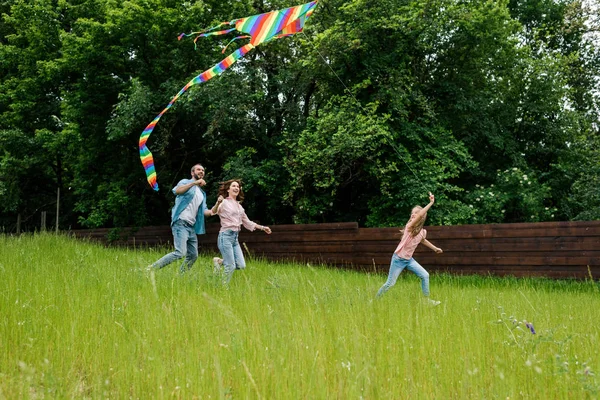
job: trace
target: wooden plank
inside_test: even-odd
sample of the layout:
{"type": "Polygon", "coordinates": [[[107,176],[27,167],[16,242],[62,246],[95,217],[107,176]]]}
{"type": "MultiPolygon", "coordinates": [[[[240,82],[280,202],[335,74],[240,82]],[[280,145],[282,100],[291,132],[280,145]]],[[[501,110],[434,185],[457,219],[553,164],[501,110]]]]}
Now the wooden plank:
{"type": "MultiPolygon", "coordinates": [[[[288,232],[292,233],[301,232],[308,232],[331,231],[358,230],[359,228],[357,222],[341,222],[337,223],[306,224],[300,224],[296,225],[292,224],[287,225],[283,224],[279,225],[269,225],[274,232],[288,232]]],[[[206,229],[207,233],[218,232],[220,229],[220,224],[206,224],[206,229]]],[[[243,227],[242,232],[250,232],[244,229],[243,227]]],[[[259,233],[264,234],[261,230],[259,233]]]]}
{"type": "MultiPolygon", "coordinates": [[[[302,252],[313,253],[317,252],[329,253],[353,253],[357,256],[364,255],[372,256],[382,254],[391,255],[396,247],[395,243],[389,242],[382,244],[371,244],[344,242],[335,241],[333,242],[265,243],[254,242],[246,245],[259,251],[282,253],[291,252],[302,252]]],[[[548,245],[546,250],[533,250],[530,248],[521,248],[507,244],[498,249],[492,244],[471,249],[471,253],[468,257],[505,255],[512,256],[520,255],[531,256],[546,256],[550,255],[561,256],[565,256],[596,257],[600,255],[600,246],[594,246],[591,242],[582,247],[579,243],[575,243],[573,248],[569,248],[565,246],[556,247],[554,250],[548,245]],[[592,250],[580,250],[583,248],[588,248],[592,250]]],[[[444,247],[444,253],[438,257],[444,257],[459,254],[463,257],[464,249],[454,249],[450,247],[444,247]]],[[[417,248],[415,254],[421,257],[435,255],[434,251],[423,245],[417,248]]]]}
{"type": "Polygon", "coordinates": [[[279,225],[269,225],[274,232],[304,232],[311,231],[334,230],[358,230],[358,222],[341,222],[339,223],[331,223],[309,224],[301,224],[279,225]]]}
{"type": "MultiPolygon", "coordinates": [[[[334,231],[281,232],[266,236],[261,232],[252,232],[243,231],[240,235],[240,240],[250,242],[304,242],[329,240],[342,241],[359,241],[368,243],[374,241],[386,241],[399,242],[400,236],[396,230],[389,232],[383,232],[379,229],[362,228],[358,230],[344,231],[340,230],[334,231]]],[[[443,243],[447,241],[464,242],[469,241],[466,239],[483,240],[506,238],[516,240],[541,239],[560,240],[570,236],[580,236],[584,239],[596,240],[600,244],[600,232],[590,234],[586,236],[577,232],[538,230],[531,230],[520,233],[514,231],[510,232],[496,233],[491,231],[485,232],[472,232],[466,231],[447,237],[437,237],[429,230],[427,239],[443,243]]],[[[151,232],[138,231],[132,235],[137,237],[150,235],[171,237],[170,229],[151,232]]],[[[108,235],[109,230],[102,231],[76,232],[76,236],[102,237],[108,235]]],[[[210,233],[206,235],[199,235],[205,240],[216,240],[217,232],[210,233]]],[[[131,235],[123,231],[122,236],[131,235]]],[[[580,232],[582,228],[577,228],[580,232]]]]}
{"type": "MultiPolygon", "coordinates": [[[[600,257],[564,257],[546,256],[538,257],[519,256],[515,257],[495,256],[472,256],[467,258],[463,257],[443,257],[443,254],[435,257],[419,257],[417,261],[423,265],[490,265],[532,265],[546,266],[559,265],[600,265],[600,257]]],[[[361,263],[361,257],[356,257],[354,262],[361,263]]]]}
{"type": "Polygon", "coordinates": [[[240,241],[254,242],[293,242],[316,241],[322,241],[325,239],[329,240],[350,241],[356,240],[356,231],[352,230],[345,231],[339,230],[341,231],[319,231],[297,232],[282,232],[278,233],[274,232],[271,235],[267,235],[262,232],[241,232],[239,238],[240,241]]]}
{"type": "MultiPolygon", "coordinates": [[[[440,255],[429,257],[418,257],[417,262],[424,266],[487,265],[491,266],[498,265],[531,266],[545,266],[550,267],[557,265],[586,266],[586,265],[595,266],[600,265],[600,257],[565,257],[543,256],[531,257],[519,256],[515,257],[495,256],[482,256],[465,258],[463,257],[444,257],[440,255]]],[[[285,258],[287,256],[296,256],[301,254],[303,257],[328,260],[332,262],[347,262],[357,264],[372,264],[374,259],[376,264],[389,264],[392,255],[364,255],[356,256],[350,253],[295,253],[268,253],[257,251],[252,252],[257,255],[262,254],[268,256],[285,258]]]]}
{"type": "MultiPolygon", "coordinates": [[[[441,240],[431,239],[432,243],[447,251],[457,251],[461,252],[468,251],[541,251],[564,250],[592,250],[600,248],[600,238],[557,238],[547,237],[538,239],[532,238],[506,238],[498,239],[492,238],[477,240],[441,240]]],[[[304,238],[304,240],[286,241],[282,242],[275,240],[247,240],[244,236],[239,239],[249,244],[269,246],[275,248],[307,248],[323,246],[334,246],[345,247],[353,245],[356,251],[393,251],[399,243],[395,240],[362,241],[358,240],[342,240],[338,237],[328,238],[322,238],[322,240],[314,240],[314,238],[304,238]]],[[[429,251],[424,245],[417,247],[417,251],[429,251]]]]}
{"type": "Polygon", "coordinates": [[[541,222],[519,223],[484,224],[452,225],[429,227],[441,230],[457,231],[458,230],[480,230],[484,229],[507,230],[512,230],[529,229],[533,228],[538,229],[559,228],[580,227],[587,227],[596,229],[600,228],[600,221],[554,221],[550,222],[541,222]]]}
{"type": "MultiPolygon", "coordinates": [[[[476,241],[468,242],[462,241],[452,244],[436,240],[434,244],[444,249],[444,254],[470,252],[484,253],[495,252],[524,252],[528,253],[537,252],[560,252],[566,253],[579,251],[585,253],[596,251],[600,251],[600,242],[583,241],[577,242],[557,242],[551,241],[544,243],[529,242],[497,243],[493,241],[482,242],[476,241]]],[[[374,253],[380,252],[391,253],[396,249],[398,243],[390,241],[370,242],[327,241],[286,242],[246,242],[248,246],[259,248],[265,251],[272,251],[281,252],[290,251],[294,252],[301,251],[312,252],[319,251],[330,252],[328,251],[339,252],[348,251],[374,253]]],[[[416,254],[430,253],[433,251],[422,244],[416,249],[416,254]]]]}
{"type": "MultiPolygon", "coordinates": [[[[506,230],[484,229],[480,230],[472,229],[441,230],[440,227],[425,227],[428,233],[427,238],[431,240],[448,239],[472,239],[495,238],[556,237],[574,236],[589,237],[600,237],[600,228],[578,227],[554,228],[532,228],[515,230],[506,230]]],[[[374,240],[389,239],[393,237],[401,238],[399,234],[391,228],[359,228],[357,235],[357,240],[374,240]]]]}

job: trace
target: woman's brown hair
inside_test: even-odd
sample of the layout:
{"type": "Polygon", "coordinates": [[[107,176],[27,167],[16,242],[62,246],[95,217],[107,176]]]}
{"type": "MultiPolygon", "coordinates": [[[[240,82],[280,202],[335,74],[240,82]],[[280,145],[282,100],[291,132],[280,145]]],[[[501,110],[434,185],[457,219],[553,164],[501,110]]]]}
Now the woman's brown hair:
{"type": "Polygon", "coordinates": [[[242,180],[237,178],[226,181],[220,183],[219,191],[219,195],[225,197],[223,198],[227,198],[229,195],[228,191],[230,187],[233,182],[237,182],[239,185],[240,190],[238,195],[236,199],[239,203],[243,202],[244,198],[244,194],[242,188],[242,180]]]}

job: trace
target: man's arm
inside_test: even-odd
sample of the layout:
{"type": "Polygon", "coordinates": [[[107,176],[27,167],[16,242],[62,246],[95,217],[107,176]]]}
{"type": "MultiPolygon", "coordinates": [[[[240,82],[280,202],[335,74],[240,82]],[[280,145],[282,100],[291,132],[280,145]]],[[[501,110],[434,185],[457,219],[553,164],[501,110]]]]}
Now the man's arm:
{"type": "Polygon", "coordinates": [[[177,195],[181,195],[185,193],[193,186],[199,186],[201,187],[206,185],[206,183],[203,179],[199,179],[186,184],[180,185],[175,188],[175,194],[177,195]]]}

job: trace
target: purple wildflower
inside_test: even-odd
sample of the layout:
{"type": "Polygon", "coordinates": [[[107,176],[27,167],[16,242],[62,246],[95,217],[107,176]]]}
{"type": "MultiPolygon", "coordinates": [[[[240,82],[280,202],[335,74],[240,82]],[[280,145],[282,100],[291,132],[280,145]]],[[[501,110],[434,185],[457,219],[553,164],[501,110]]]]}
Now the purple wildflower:
{"type": "Polygon", "coordinates": [[[532,334],[536,334],[536,332],[534,328],[532,323],[526,322],[526,327],[530,330],[532,334]]]}

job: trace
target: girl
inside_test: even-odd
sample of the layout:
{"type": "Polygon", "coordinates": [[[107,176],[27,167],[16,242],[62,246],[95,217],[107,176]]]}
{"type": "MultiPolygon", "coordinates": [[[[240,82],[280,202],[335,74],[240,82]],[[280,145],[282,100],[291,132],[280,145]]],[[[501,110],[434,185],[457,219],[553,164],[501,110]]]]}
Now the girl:
{"type": "Polygon", "coordinates": [[[442,249],[435,246],[426,239],[427,232],[423,228],[428,211],[434,203],[434,198],[433,194],[429,193],[430,203],[424,207],[417,206],[412,209],[411,216],[404,229],[402,238],[392,257],[388,278],[384,285],[378,290],[377,297],[381,296],[391,288],[395,284],[400,273],[406,268],[416,274],[421,280],[422,291],[428,302],[433,305],[439,305],[440,301],[429,299],[429,273],[411,257],[419,243],[421,243],[438,253],[443,253],[442,249]]]}
{"type": "Polygon", "coordinates": [[[221,253],[222,259],[217,257],[213,258],[213,263],[216,273],[220,270],[222,265],[224,265],[224,284],[228,284],[235,269],[243,269],[246,267],[243,253],[238,241],[238,235],[242,225],[247,229],[251,231],[258,229],[270,234],[272,230],[268,227],[259,225],[249,220],[243,208],[240,204],[244,198],[240,179],[233,179],[221,183],[219,190],[219,197],[217,203],[211,210],[214,214],[219,214],[221,226],[218,238],[218,247],[221,253]]]}

